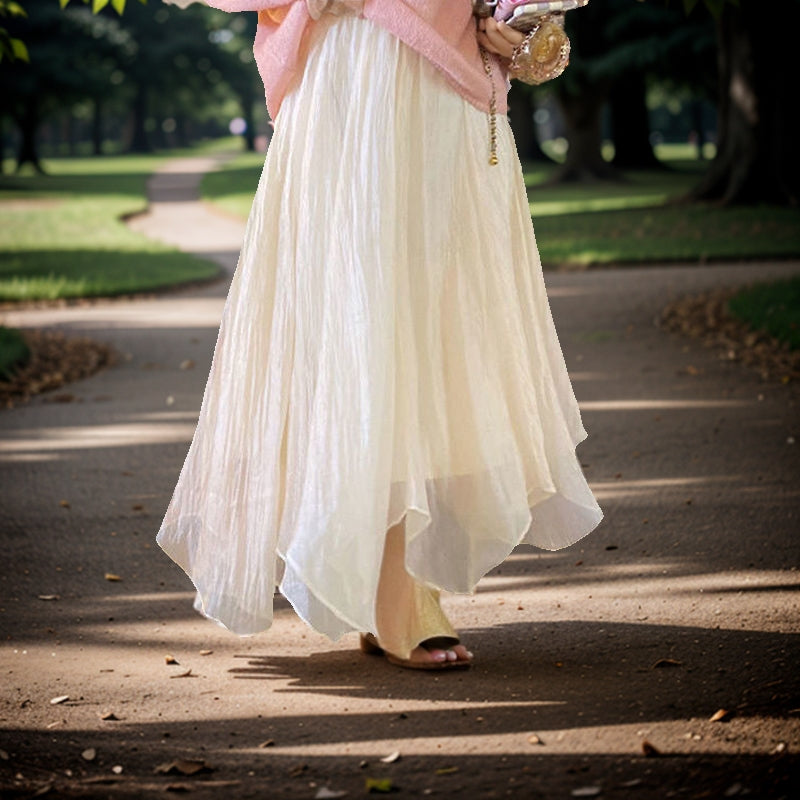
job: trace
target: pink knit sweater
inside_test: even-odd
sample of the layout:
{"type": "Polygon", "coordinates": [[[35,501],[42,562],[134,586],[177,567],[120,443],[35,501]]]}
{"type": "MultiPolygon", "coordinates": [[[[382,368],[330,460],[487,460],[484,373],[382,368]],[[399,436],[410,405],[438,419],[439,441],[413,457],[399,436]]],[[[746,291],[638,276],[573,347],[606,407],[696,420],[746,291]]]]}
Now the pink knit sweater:
{"type": "MultiPolygon", "coordinates": [[[[491,90],[478,47],[470,0],[365,0],[363,15],[388,31],[426,58],[442,72],[453,88],[472,104],[483,111],[488,111],[491,90]]],[[[271,117],[276,118],[282,101],[295,79],[301,76],[304,65],[306,40],[314,21],[311,17],[305,0],[203,0],[208,4],[226,11],[259,11],[259,21],[254,47],[255,57],[265,88],[268,109],[271,117]]],[[[508,85],[504,69],[496,58],[490,55],[498,113],[506,113],[508,85]]]]}

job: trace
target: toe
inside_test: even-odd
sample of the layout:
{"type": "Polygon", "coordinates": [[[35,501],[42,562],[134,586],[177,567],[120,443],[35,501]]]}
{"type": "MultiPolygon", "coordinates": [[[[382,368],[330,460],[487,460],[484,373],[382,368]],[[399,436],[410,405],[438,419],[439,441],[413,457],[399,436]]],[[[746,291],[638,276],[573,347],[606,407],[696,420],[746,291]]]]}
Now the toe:
{"type": "Polygon", "coordinates": [[[437,649],[429,650],[423,647],[417,647],[411,654],[410,658],[414,661],[425,662],[433,662],[440,663],[448,660],[448,656],[445,650],[437,649]]]}
{"type": "Polygon", "coordinates": [[[468,651],[464,645],[459,644],[454,647],[451,651],[455,657],[451,660],[467,661],[471,661],[473,657],[472,653],[468,651]]]}

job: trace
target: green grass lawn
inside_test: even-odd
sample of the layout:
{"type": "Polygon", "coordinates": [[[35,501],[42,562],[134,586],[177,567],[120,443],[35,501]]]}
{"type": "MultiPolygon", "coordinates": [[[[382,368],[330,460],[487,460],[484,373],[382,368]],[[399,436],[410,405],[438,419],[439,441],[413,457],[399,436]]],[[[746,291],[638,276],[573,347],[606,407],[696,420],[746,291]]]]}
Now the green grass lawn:
{"type": "MultiPolygon", "coordinates": [[[[629,174],[625,183],[552,186],[545,185],[553,169],[550,165],[525,164],[524,172],[540,253],[546,267],[584,268],[590,266],[800,257],[800,211],[778,207],[720,208],[704,205],[683,205],[670,202],[686,193],[697,180],[703,166],[688,158],[689,149],[674,147],[665,151],[669,170],[629,174]]],[[[244,154],[229,162],[221,171],[205,177],[202,187],[203,196],[229,213],[247,216],[263,163],[262,154],[244,154]]]]}
{"type": "Polygon", "coordinates": [[[48,175],[0,175],[0,300],[15,301],[116,295],[146,291],[210,278],[219,273],[216,266],[164,244],[152,241],[129,230],[120,218],[145,209],[145,179],[169,156],[162,155],[58,159],[44,161],[48,175]]]}
{"type": "Polygon", "coordinates": [[[247,218],[266,156],[262,153],[243,153],[226,163],[220,170],[205,175],[201,185],[201,193],[204,198],[228,213],[247,218]]]}
{"type": "Polygon", "coordinates": [[[786,342],[792,350],[800,349],[800,276],[790,279],[752,286],[736,294],[729,302],[729,308],[732,314],[747,323],[753,329],[765,331],[782,342],[786,342]]]}

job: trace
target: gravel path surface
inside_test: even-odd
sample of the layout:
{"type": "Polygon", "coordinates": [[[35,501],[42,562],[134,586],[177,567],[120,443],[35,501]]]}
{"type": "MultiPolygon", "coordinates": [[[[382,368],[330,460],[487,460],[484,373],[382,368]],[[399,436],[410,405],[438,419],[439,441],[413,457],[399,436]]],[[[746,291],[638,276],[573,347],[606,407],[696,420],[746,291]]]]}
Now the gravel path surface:
{"type": "MultiPolygon", "coordinates": [[[[106,341],[124,355],[120,364],[70,387],[71,403],[49,403],[46,396],[0,413],[0,525],[6,552],[0,585],[0,786],[4,797],[26,797],[46,788],[57,797],[148,797],[183,788],[194,797],[332,797],[321,789],[361,796],[370,780],[388,779],[398,796],[528,797],[797,797],[800,747],[799,635],[800,421],[797,392],[719,358],[715,352],[657,328],[653,321],[666,302],[679,294],[798,273],[800,263],[608,270],[547,275],[554,315],[590,437],[579,454],[607,517],[596,533],[567,551],[548,553],[523,548],[482,582],[474,597],[447,597],[444,603],[477,659],[474,670],[444,675],[411,673],[357,652],[355,635],[333,644],[306,628],[281,599],[271,632],[240,640],[194,614],[189,580],[158,550],[153,539],[193,433],[226,289],[225,282],[150,299],[7,313],[6,325],[53,328],[106,341]]],[[[130,222],[138,229],[234,268],[244,226],[194,200],[201,173],[215,165],[211,159],[183,159],[152,178],[150,213],[130,222]]]]}

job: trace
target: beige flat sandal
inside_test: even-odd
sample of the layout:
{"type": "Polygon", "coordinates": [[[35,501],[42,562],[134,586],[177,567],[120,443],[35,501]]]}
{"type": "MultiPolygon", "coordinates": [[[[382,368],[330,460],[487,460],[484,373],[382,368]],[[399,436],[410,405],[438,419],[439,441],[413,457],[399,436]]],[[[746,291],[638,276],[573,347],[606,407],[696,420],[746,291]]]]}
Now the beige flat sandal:
{"type": "MultiPolygon", "coordinates": [[[[442,662],[428,661],[418,661],[410,659],[402,659],[383,649],[374,635],[370,633],[361,633],[360,638],[360,651],[368,655],[383,656],[392,664],[401,668],[428,671],[455,670],[462,670],[469,669],[472,661],[459,659],[454,661],[447,660],[442,662]]],[[[429,639],[419,645],[427,649],[431,646],[435,649],[447,650],[447,646],[441,647],[434,646],[438,639],[429,639]]],[[[449,638],[448,643],[452,644],[449,638]]]]}

